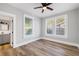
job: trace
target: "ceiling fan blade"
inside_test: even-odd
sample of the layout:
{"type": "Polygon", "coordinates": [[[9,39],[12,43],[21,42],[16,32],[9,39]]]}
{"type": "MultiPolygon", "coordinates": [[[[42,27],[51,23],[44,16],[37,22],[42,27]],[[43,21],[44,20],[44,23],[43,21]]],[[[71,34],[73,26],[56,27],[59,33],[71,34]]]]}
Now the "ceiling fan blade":
{"type": "Polygon", "coordinates": [[[38,6],[40,7],[35,7],[34,9],[42,8],[42,6],[38,6]]]}
{"type": "Polygon", "coordinates": [[[42,14],[44,11],[44,9],[42,9],[42,14]]]}
{"type": "Polygon", "coordinates": [[[43,7],[46,6],[46,3],[41,3],[43,7]]]}
{"type": "Polygon", "coordinates": [[[49,7],[46,8],[52,11],[53,9],[49,7]]]}
{"type": "Polygon", "coordinates": [[[42,3],[41,2],[42,6],[47,6],[53,3],[42,3]]]}
{"type": "Polygon", "coordinates": [[[51,3],[47,3],[47,6],[53,4],[51,3]]]}

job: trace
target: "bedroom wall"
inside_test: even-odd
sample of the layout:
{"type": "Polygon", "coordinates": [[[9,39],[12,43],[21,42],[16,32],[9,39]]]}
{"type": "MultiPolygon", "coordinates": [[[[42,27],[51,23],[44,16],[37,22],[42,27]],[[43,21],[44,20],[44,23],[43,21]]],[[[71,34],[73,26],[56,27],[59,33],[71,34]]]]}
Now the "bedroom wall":
{"type": "Polygon", "coordinates": [[[77,34],[78,37],[77,37],[79,41],[79,9],[78,10],[78,16],[77,14],[78,18],[78,23],[77,21],[78,25],[77,24],[78,27],[78,36],[77,34]]]}
{"type": "MultiPolygon", "coordinates": [[[[42,26],[43,25],[41,29],[41,33],[42,37],[49,38],[56,40],[67,42],[78,44],[79,44],[79,35],[78,37],[79,33],[79,25],[78,27],[79,23],[79,9],[76,9],[62,13],[50,16],[52,17],[59,16],[57,15],[67,14],[68,16],[68,36],[65,40],[65,38],[56,37],[50,36],[46,36],[45,33],[45,20],[46,18],[43,18],[41,22],[42,22],[42,26]]],[[[48,18],[50,17],[46,17],[48,18]]]]}
{"type": "Polygon", "coordinates": [[[23,45],[23,42],[27,43],[28,41],[33,40],[40,37],[40,22],[39,24],[40,20],[40,19],[36,17],[31,15],[31,14],[28,13],[18,9],[7,4],[0,4],[0,11],[6,12],[9,13],[16,15],[16,30],[15,28],[16,32],[16,38],[14,42],[14,46],[18,45],[22,43],[23,45]],[[33,36],[29,38],[25,38],[24,40],[23,35],[23,22],[24,18],[23,20],[24,14],[29,15],[33,17],[34,17],[34,21],[35,25],[34,23],[34,27],[33,32],[34,30],[33,35],[33,36]],[[38,27],[39,27],[39,28],[38,29],[38,27]]]}

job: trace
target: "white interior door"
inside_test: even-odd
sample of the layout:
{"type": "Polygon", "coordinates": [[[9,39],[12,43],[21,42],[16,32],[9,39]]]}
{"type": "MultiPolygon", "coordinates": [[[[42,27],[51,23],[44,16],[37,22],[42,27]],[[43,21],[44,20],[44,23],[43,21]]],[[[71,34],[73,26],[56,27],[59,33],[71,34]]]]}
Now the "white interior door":
{"type": "Polygon", "coordinates": [[[11,30],[10,39],[10,43],[13,48],[13,19],[11,19],[11,30]]]}

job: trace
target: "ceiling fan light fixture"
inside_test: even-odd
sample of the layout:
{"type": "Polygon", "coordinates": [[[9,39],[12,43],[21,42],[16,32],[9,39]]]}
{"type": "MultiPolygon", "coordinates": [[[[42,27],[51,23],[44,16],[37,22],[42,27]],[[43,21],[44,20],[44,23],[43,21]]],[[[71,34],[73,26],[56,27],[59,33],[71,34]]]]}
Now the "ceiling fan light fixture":
{"type": "Polygon", "coordinates": [[[42,8],[42,14],[45,10],[49,9],[48,10],[52,11],[54,9],[50,7],[47,7],[53,3],[42,3],[41,2],[42,6],[36,7],[34,9],[42,8]]]}
{"type": "Polygon", "coordinates": [[[46,8],[48,7],[43,7],[44,10],[48,9],[46,8]]]}

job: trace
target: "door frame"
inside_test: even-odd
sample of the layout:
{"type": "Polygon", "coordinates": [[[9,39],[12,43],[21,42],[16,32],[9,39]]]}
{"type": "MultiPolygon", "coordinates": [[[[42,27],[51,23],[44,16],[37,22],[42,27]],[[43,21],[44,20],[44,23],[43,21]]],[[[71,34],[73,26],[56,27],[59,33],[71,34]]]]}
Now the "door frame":
{"type": "Polygon", "coordinates": [[[16,36],[16,20],[15,22],[16,18],[16,14],[15,16],[14,14],[3,11],[0,11],[0,14],[5,15],[12,17],[13,17],[12,22],[13,20],[12,24],[13,22],[12,26],[13,25],[12,31],[14,32],[12,33],[11,34],[10,43],[11,47],[13,47],[14,48],[16,36]],[[13,34],[13,38],[12,36],[13,34]]]}

